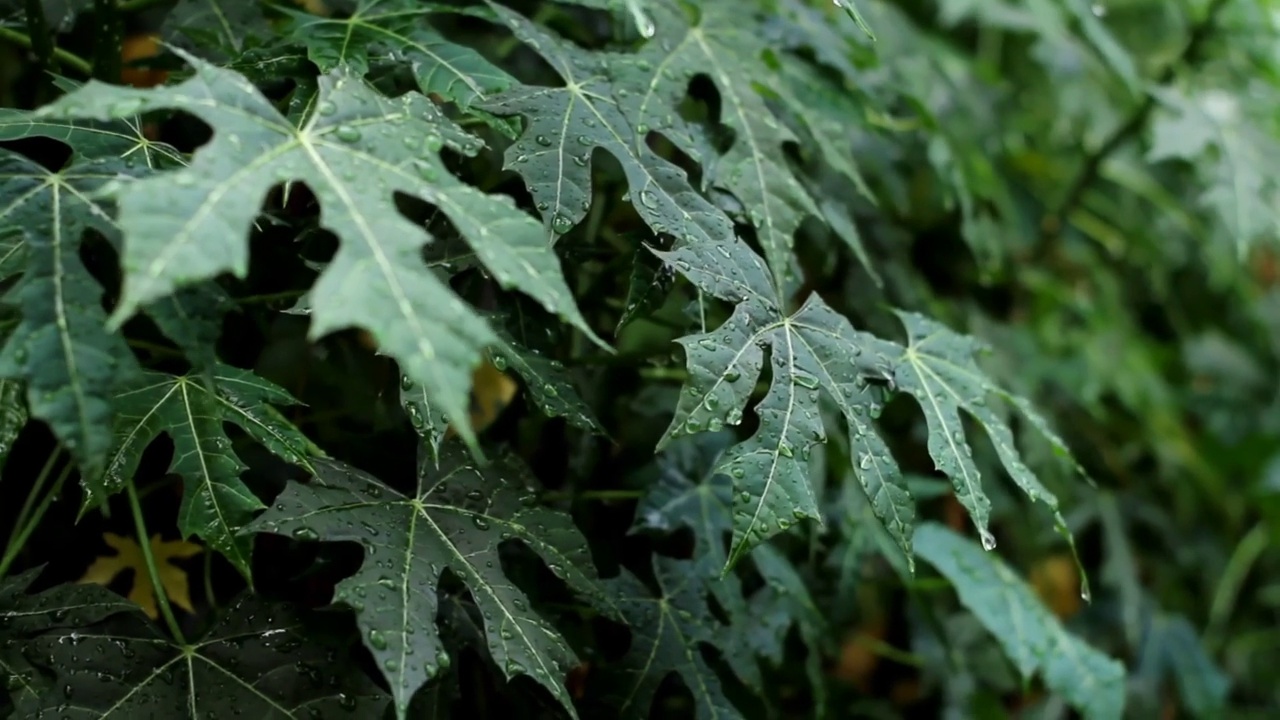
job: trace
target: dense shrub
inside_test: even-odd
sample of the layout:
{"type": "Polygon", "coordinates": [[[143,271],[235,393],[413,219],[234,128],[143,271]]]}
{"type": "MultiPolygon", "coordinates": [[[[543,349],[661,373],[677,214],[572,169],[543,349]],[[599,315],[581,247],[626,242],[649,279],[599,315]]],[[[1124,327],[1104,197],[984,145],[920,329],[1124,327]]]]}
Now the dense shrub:
{"type": "Polygon", "coordinates": [[[558,0],[256,2],[252,0],[0,1],[0,139],[0,461],[0,515],[11,530],[0,564],[0,658],[10,717],[585,717],[1052,717],[1211,717],[1275,711],[1279,585],[1272,584],[1280,420],[1276,373],[1277,32],[1273,5],[1263,0],[936,0],[558,0]]]}

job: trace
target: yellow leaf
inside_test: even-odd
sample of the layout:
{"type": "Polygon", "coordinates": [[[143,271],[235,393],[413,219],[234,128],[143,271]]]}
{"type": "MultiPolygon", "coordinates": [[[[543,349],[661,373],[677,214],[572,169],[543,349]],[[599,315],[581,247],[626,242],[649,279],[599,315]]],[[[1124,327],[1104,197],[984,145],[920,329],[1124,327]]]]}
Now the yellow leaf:
{"type": "Polygon", "coordinates": [[[323,0],[295,0],[295,4],[307,12],[323,17],[327,17],[331,14],[331,10],[323,0]]]}
{"type": "MultiPolygon", "coordinates": [[[[472,387],[470,395],[469,420],[474,432],[479,433],[489,427],[512,402],[519,387],[516,382],[486,359],[473,372],[472,387]]],[[[447,430],[446,437],[454,436],[454,429],[451,425],[447,430]]]]}
{"type": "MultiPolygon", "coordinates": [[[[129,569],[134,570],[132,584],[127,597],[138,605],[153,619],[158,617],[155,594],[141,549],[134,539],[107,532],[103,536],[105,543],[117,551],[116,555],[101,556],[92,563],[78,582],[108,585],[122,572],[129,569]]],[[[173,541],[162,541],[159,534],[154,534],[149,542],[164,590],[171,603],[189,612],[194,613],[189,593],[188,579],[184,570],[172,564],[169,560],[193,557],[204,549],[200,546],[183,540],[173,541]]]]}
{"type": "Polygon", "coordinates": [[[473,385],[471,393],[470,423],[474,431],[478,433],[490,426],[513,400],[518,388],[518,384],[486,359],[473,373],[473,385]]]}
{"type": "Polygon", "coordinates": [[[1045,605],[1059,618],[1068,618],[1080,610],[1082,601],[1080,595],[1080,581],[1075,563],[1069,555],[1054,555],[1043,559],[1033,566],[1029,574],[1030,583],[1045,605]]]}

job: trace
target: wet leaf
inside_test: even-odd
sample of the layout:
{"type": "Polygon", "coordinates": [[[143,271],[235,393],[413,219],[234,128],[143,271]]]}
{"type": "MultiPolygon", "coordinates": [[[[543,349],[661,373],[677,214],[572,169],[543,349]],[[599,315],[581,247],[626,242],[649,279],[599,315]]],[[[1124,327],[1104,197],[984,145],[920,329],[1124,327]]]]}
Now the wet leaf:
{"type": "MultiPolygon", "coordinates": [[[[458,180],[443,166],[439,153],[445,146],[468,155],[478,151],[481,141],[458,128],[421,94],[410,93],[394,99],[383,97],[346,66],[321,76],[316,110],[302,127],[294,127],[245,77],[182,53],[196,74],[181,84],[149,90],[123,88],[92,82],[35,112],[36,119],[83,118],[103,120],[158,109],[185,110],[211,125],[214,139],[197,151],[189,167],[127,184],[119,193],[125,281],[112,321],[118,325],[145,304],[225,271],[242,278],[248,269],[247,235],[263,197],[271,187],[283,181],[306,180],[324,208],[322,224],[343,239],[339,250],[310,291],[312,339],[352,326],[369,330],[380,349],[394,357],[451,420],[467,417],[466,379],[494,335],[486,322],[418,261],[420,248],[431,237],[395,209],[394,192],[406,192],[435,204],[455,224],[501,286],[520,289],[600,342],[583,320],[564,281],[558,261],[533,221],[504,196],[487,195],[458,180]]],[[[475,436],[464,424],[459,431],[472,444],[475,436]]]]}
{"type": "Polygon", "coordinates": [[[917,529],[913,542],[920,557],[939,570],[956,589],[962,603],[998,641],[1024,679],[1039,674],[1051,691],[1060,694],[1089,720],[1122,717],[1125,703],[1125,674],[1123,665],[1070,634],[1036,597],[1031,588],[1002,562],[977,545],[939,524],[927,523],[917,529]]]}
{"type": "Polygon", "coordinates": [[[301,540],[350,541],[363,545],[366,559],[357,573],[339,584],[334,599],[354,609],[366,644],[393,691],[398,717],[404,717],[413,693],[452,662],[436,627],[440,575],[449,570],[467,586],[483,616],[488,650],[495,664],[507,678],[524,674],[544,687],[576,718],[563,679],[578,662],[576,655],[556,629],[533,609],[525,593],[504,576],[497,545],[507,540],[523,542],[577,593],[607,606],[584,539],[567,516],[539,507],[524,470],[515,459],[496,460],[482,469],[473,467],[464,447],[454,442],[443,445],[438,466],[429,451],[423,451],[416,491],[409,496],[360,471],[330,460],[315,460],[316,477],[306,484],[291,483],[274,505],[252,523],[250,531],[288,535],[301,540]]]}
{"type": "Polygon", "coordinates": [[[282,720],[340,717],[379,717],[390,700],[345,656],[348,649],[327,639],[322,625],[292,609],[267,604],[247,596],[235,604],[201,638],[183,646],[164,636],[155,624],[138,612],[99,626],[52,630],[29,643],[33,655],[49,658],[55,689],[28,703],[26,717],[120,718],[150,717],[197,720],[237,716],[282,720]]]}
{"type": "Polygon", "coordinates": [[[242,526],[264,505],[239,478],[245,466],[233,450],[223,423],[232,423],[243,430],[255,441],[285,461],[305,467],[321,452],[273,407],[297,403],[286,391],[244,370],[221,365],[208,371],[179,376],[148,372],[112,400],[120,412],[114,428],[114,444],[103,483],[91,486],[82,511],[96,506],[97,500],[117,491],[134,476],[146,447],[163,432],[175,443],[171,471],[183,477],[184,492],[177,523],[184,538],[195,534],[224,556],[243,574],[249,577],[251,547],[250,538],[236,536],[242,526]]]}

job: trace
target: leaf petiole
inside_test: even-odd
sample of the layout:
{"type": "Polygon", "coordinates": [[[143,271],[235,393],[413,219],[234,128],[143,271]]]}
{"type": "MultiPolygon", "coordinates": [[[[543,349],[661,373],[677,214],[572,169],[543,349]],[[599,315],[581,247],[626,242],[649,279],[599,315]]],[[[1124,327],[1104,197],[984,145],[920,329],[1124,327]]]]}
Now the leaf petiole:
{"type": "Polygon", "coordinates": [[[178,644],[185,645],[186,641],[174,614],[154,556],[142,511],[138,493],[132,478],[125,485],[125,486],[138,540],[138,544],[143,556],[159,609],[170,631],[178,644]]]}
{"type": "Polygon", "coordinates": [[[29,509],[29,504],[38,492],[59,452],[55,451],[28,496],[28,501],[15,525],[15,530],[22,528],[10,538],[4,555],[0,560],[0,577],[4,577],[10,567],[54,500],[58,497],[66,480],[75,466],[71,463],[65,464],[55,480],[53,486],[36,507],[33,513],[23,522],[23,516],[29,509]]]}

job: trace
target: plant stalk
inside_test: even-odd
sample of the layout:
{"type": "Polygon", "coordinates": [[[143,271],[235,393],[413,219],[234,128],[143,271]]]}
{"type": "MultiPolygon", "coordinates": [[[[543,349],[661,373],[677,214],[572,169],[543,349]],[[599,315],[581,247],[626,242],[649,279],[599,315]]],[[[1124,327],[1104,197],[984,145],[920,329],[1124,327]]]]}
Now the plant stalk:
{"type": "Polygon", "coordinates": [[[175,640],[183,646],[187,643],[174,614],[165,589],[160,577],[158,565],[155,560],[135,484],[131,479],[125,486],[139,544],[153,589],[158,608],[175,640]]]}
{"type": "MultiPolygon", "coordinates": [[[[67,68],[74,70],[79,74],[85,76],[91,75],[91,64],[86,60],[70,52],[53,46],[51,51],[51,58],[67,68]]],[[[33,39],[28,35],[14,29],[0,26],[0,39],[10,42],[23,48],[30,49],[35,52],[33,39]]]]}
{"type": "Polygon", "coordinates": [[[0,577],[4,577],[31,535],[39,524],[51,504],[59,495],[65,482],[70,475],[74,467],[73,463],[67,463],[60,472],[52,487],[32,513],[15,537],[11,541],[7,547],[4,556],[0,560],[0,577]]]}

